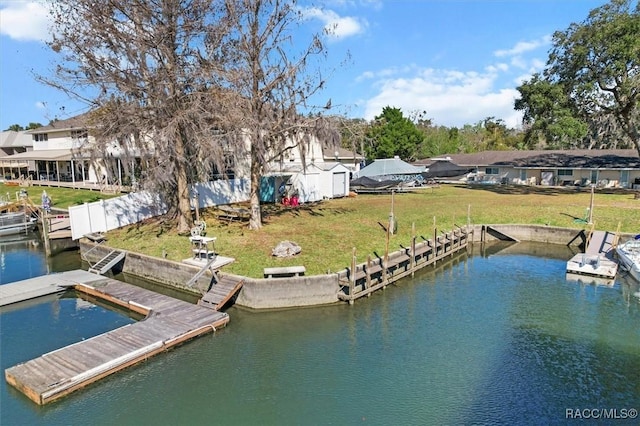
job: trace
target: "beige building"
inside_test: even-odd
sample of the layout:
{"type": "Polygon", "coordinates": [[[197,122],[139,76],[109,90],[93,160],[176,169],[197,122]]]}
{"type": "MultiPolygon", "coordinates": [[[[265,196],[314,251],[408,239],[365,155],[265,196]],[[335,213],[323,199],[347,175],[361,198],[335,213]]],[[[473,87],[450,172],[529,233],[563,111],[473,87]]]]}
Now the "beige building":
{"type": "MultiPolygon", "coordinates": [[[[448,159],[459,166],[476,170],[465,177],[468,183],[499,183],[558,186],[585,186],[593,184],[600,187],[640,189],[640,158],[637,151],[632,149],[623,150],[564,150],[520,151],[489,151],[467,154],[452,154],[438,157],[448,159]]],[[[427,167],[432,163],[433,159],[417,162],[427,167]]]]}

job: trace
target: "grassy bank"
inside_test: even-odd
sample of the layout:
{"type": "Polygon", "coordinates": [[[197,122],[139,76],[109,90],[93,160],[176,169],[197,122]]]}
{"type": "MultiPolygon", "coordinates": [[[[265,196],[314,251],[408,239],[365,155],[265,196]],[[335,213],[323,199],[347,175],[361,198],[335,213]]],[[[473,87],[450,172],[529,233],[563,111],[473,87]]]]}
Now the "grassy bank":
{"type": "MultiPolygon", "coordinates": [[[[248,231],[245,224],[224,222],[216,218],[214,208],[201,213],[207,224],[207,235],[217,237],[216,248],[221,255],[236,258],[235,263],[225,267],[225,271],[260,278],[263,267],[294,265],[305,265],[309,274],[317,274],[344,269],[350,264],[352,249],[356,248],[358,259],[363,262],[368,254],[384,254],[386,233],[381,225],[386,225],[392,204],[391,194],[381,195],[360,195],[356,197],[331,200],[306,205],[293,209],[270,205],[264,207],[265,225],[260,231],[248,231]],[[294,241],[302,247],[302,253],[291,259],[279,259],[271,256],[271,250],[282,240],[294,241]]],[[[468,220],[472,224],[496,224],[515,223],[547,225],[580,229],[587,226],[573,220],[585,217],[591,198],[589,190],[530,187],[490,186],[472,187],[447,185],[437,188],[393,195],[393,208],[398,224],[398,232],[390,238],[390,251],[409,244],[414,226],[417,235],[429,238],[433,235],[434,222],[438,231],[449,231],[456,225],[464,226],[468,220]]],[[[188,257],[190,248],[188,238],[176,234],[171,224],[158,221],[149,222],[113,231],[108,234],[110,245],[159,257],[163,256],[178,261],[188,257]]],[[[633,192],[595,192],[593,218],[597,229],[616,231],[619,225],[622,232],[640,233],[640,200],[635,200],[633,192]]]]}
{"type": "Polygon", "coordinates": [[[68,209],[68,207],[110,198],[117,196],[112,194],[104,194],[98,191],[94,191],[83,189],[64,188],[43,186],[34,186],[28,187],[10,186],[0,183],[0,196],[7,197],[14,201],[16,200],[16,194],[23,189],[27,191],[29,197],[35,205],[40,205],[42,192],[46,191],[52,201],[52,207],[68,209]]]}
{"type": "MultiPolygon", "coordinates": [[[[344,269],[350,264],[352,249],[356,248],[358,259],[363,262],[368,254],[384,254],[387,235],[382,226],[387,224],[392,202],[391,194],[379,195],[364,195],[309,204],[293,209],[270,205],[263,206],[265,227],[258,231],[249,231],[243,223],[230,223],[218,220],[213,208],[201,213],[207,224],[207,235],[217,237],[216,248],[221,255],[236,258],[235,262],[223,269],[229,272],[260,278],[263,267],[294,265],[305,265],[308,274],[317,274],[344,269]],[[282,240],[294,241],[302,247],[302,253],[291,259],[279,259],[271,256],[271,250],[282,240]]],[[[546,225],[582,229],[587,225],[575,222],[575,218],[584,218],[591,201],[591,191],[564,188],[488,185],[474,187],[446,185],[439,188],[425,189],[412,193],[394,194],[393,208],[398,224],[398,232],[390,238],[390,251],[410,243],[413,225],[417,236],[432,238],[435,224],[438,231],[447,231],[466,224],[500,224],[514,223],[546,225]]],[[[144,223],[112,231],[107,234],[111,246],[179,261],[190,256],[190,245],[187,237],[177,235],[172,224],[155,219],[144,223]]],[[[593,219],[597,229],[615,231],[619,225],[622,232],[640,233],[640,203],[631,191],[597,191],[594,197],[593,219]]],[[[38,205],[43,189],[51,196],[55,207],[63,208],[114,196],[85,190],[34,186],[27,189],[32,200],[38,205]]],[[[19,188],[0,185],[0,194],[14,194],[19,188]]]]}

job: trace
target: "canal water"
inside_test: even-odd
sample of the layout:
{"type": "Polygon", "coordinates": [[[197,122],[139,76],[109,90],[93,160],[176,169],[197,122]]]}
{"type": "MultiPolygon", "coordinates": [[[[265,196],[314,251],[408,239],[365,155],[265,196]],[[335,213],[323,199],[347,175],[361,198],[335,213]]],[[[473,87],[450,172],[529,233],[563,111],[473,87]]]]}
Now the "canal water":
{"type": "MultiPolygon", "coordinates": [[[[623,275],[610,287],[566,278],[565,265],[572,254],[567,247],[525,243],[474,248],[473,254],[461,255],[349,305],[258,312],[235,307],[229,309],[230,325],[105,379],[50,405],[39,407],[1,380],[0,425],[90,425],[331,424],[419,425],[506,424],[570,424],[568,417],[597,417],[619,417],[615,424],[638,424],[637,411],[640,407],[640,304],[638,283],[623,275]]],[[[0,311],[1,367],[6,368],[62,346],[137,320],[105,306],[96,306],[71,294],[17,305],[0,311]]],[[[45,273],[80,267],[77,253],[65,253],[47,261],[37,246],[27,243],[2,248],[0,255],[0,283],[45,273]]]]}

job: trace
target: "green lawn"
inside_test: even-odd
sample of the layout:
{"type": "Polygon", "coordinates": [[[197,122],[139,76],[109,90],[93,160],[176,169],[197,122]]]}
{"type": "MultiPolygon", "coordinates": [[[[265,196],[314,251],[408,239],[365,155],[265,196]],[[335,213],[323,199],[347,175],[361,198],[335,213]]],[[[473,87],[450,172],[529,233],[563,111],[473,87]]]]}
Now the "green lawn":
{"type": "MultiPolygon", "coordinates": [[[[221,255],[236,258],[234,264],[224,267],[224,271],[261,278],[263,268],[273,266],[304,265],[310,275],[341,270],[350,265],[352,252],[355,247],[359,263],[374,253],[383,254],[385,250],[386,233],[381,225],[386,225],[392,206],[391,194],[379,195],[367,195],[323,201],[294,208],[270,205],[264,205],[264,227],[257,231],[249,231],[244,224],[217,220],[214,208],[203,211],[201,215],[207,222],[207,235],[217,237],[216,248],[221,255]],[[302,252],[293,259],[281,259],[271,256],[271,250],[282,240],[294,241],[302,247],[302,252]]],[[[418,237],[431,238],[434,232],[434,222],[439,233],[467,224],[499,224],[514,223],[546,225],[581,229],[587,225],[574,222],[575,218],[584,218],[591,199],[590,191],[565,188],[489,185],[470,187],[459,185],[445,185],[438,188],[421,190],[414,193],[402,193],[393,195],[393,208],[398,224],[398,233],[390,237],[390,251],[410,244],[413,226],[418,237]]],[[[107,236],[111,246],[179,261],[190,256],[190,245],[187,237],[177,235],[171,221],[154,220],[109,232],[107,236]]],[[[597,229],[623,232],[640,233],[640,202],[631,191],[597,191],[594,197],[593,219],[597,229]]],[[[34,186],[27,189],[34,204],[40,204],[40,195],[44,189],[51,197],[55,207],[63,208],[114,196],[86,190],[34,186]]],[[[21,188],[0,185],[0,194],[13,194],[21,188]]]]}
{"type": "Polygon", "coordinates": [[[60,188],[56,187],[40,186],[23,187],[15,186],[8,186],[0,182],[0,196],[8,197],[12,200],[16,201],[16,194],[23,189],[27,191],[29,197],[34,204],[40,205],[42,192],[45,190],[52,200],[52,207],[66,209],[70,206],[111,198],[117,196],[112,194],[105,194],[95,191],[84,189],[60,188]]]}
{"type": "MultiPolygon", "coordinates": [[[[249,232],[245,224],[224,222],[217,219],[212,208],[201,213],[207,224],[207,235],[217,237],[216,248],[221,255],[235,258],[236,262],[223,268],[229,272],[256,277],[262,277],[262,268],[272,266],[305,265],[309,275],[341,270],[350,265],[352,252],[355,247],[359,263],[370,254],[384,254],[386,234],[381,224],[386,226],[392,203],[391,195],[360,195],[356,197],[331,200],[305,205],[294,209],[270,205],[264,206],[265,217],[263,229],[249,232]],[[302,252],[293,259],[281,259],[271,256],[271,250],[282,240],[294,241],[302,247],[302,252]]],[[[413,225],[417,236],[432,237],[434,232],[434,222],[438,232],[451,230],[455,226],[464,226],[468,221],[472,224],[489,224],[514,223],[546,225],[581,229],[586,226],[573,221],[577,218],[584,218],[591,199],[590,192],[573,189],[487,185],[479,187],[446,185],[439,188],[422,190],[415,193],[395,194],[393,198],[394,211],[398,224],[398,232],[390,238],[390,251],[410,244],[413,225]]],[[[110,245],[159,257],[164,256],[177,262],[189,256],[190,248],[188,237],[177,235],[171,223],[156,220],[109,232],[108,237],[110,245]]],[[[640,233],[640,203],[630,191],[595,193],[593,219],[597,229],[626,232],[640,233]]]]}

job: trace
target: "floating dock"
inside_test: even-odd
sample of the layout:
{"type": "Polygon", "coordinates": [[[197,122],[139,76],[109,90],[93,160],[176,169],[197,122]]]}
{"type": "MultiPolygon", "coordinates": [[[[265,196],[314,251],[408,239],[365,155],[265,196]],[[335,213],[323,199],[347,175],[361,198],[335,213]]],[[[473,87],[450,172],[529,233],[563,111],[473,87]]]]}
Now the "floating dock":
{"type": "Polygon", "coordinates": [[[104,278],[82,270],[75,270],[64,272],[41,276],[28,279],[7,284],[0,285],[0,307],[44,296],[63,292],[80,282],[89,284],[96,281],[104,278]]]}
{"type": "MultiPolygon", "coordinates": [[[[39,405],[43,405],[56,400],[116,372],[202,334],[212,332],[228,323],[229,318],[227,314],[179,300],[138,287],[83,271],[71,271],[81,277],[88,273],[91,283],[76,281],[72,286],[75,290],[126,308],[146,316],[143,320],[45,354],[35,359],[16,365],[5,370],[6,381],[39,405]]],[[[52,282],[58,278],[51,278],[52,282]]]]}
{"type": "Polygon", "coordinates": [[[618,263],[613,259],[614,245],[616,238],[615,234],[605,231],[593,231],[589,239],[587,247],[584,253],[579,253],[567,262],[566,272],[572,274],[586,275],[608,279],[614,279],[617,273],[618,263]]]}

